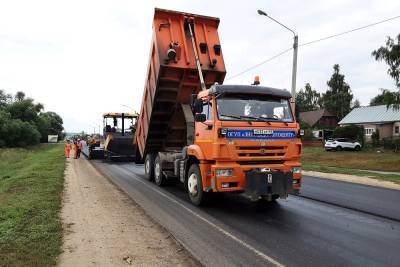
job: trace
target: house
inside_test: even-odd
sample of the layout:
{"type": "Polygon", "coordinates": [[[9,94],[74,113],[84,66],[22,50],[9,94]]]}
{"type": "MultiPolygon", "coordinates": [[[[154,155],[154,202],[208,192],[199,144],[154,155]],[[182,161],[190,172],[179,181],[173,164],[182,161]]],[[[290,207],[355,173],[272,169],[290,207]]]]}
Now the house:
{"type": "Polygon", "coordinates": [[[354,125],[363,126],[365,130],[365,135],[367,140],[371,140],[372,135],[378,128],[379,132],[380,139],[393,138],[400,138],[400,110],[395,110],[391,108],[388,109],[386,105],[380,105],[376,106],[371,106],[355,108],[339,122],[340,126],[354,125]]]}
{"type": "Polygon", "coordinates": [[[338,124],[338,118],[334,115],[325,109],[321,109],[312,111],[304,112],[300,112],[299,116],[301,120],[311,126],[311,127],[318,126],[321,128],[326,127],[336,127],[338,124]]]}

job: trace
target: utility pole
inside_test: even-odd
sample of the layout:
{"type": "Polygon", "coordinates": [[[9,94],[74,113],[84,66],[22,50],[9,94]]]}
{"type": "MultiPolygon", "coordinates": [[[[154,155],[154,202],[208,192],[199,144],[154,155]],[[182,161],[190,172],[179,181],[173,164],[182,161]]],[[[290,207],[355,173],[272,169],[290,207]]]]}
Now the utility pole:
{"type": "Polygon", "coordinates": [[[298,35],[294,34],[294,39],[293,50],[294,48],[293,57],[292,76],[292,83],[291,92],[292,96],[291,101],[291,106],[294,113],[295,111],[295,105],[296,91],[296,87],[297,69],[297,63],[298,45],[298,35]]]}
{"type": "Polygon", "coordinates": [[[294,114],[295,112],[295,107],[296,87],[297,66],[298,42],[298,35],[291,29],[278,21],[270,16],[265,12],[261,10],[257,10],[258,14],[267,17],[275,22],[293,33],[294,39],[293,48],[294,50],[293,55],[292,76],[291,95],[292,95],[291,102],[291,107],[294,114]]]}

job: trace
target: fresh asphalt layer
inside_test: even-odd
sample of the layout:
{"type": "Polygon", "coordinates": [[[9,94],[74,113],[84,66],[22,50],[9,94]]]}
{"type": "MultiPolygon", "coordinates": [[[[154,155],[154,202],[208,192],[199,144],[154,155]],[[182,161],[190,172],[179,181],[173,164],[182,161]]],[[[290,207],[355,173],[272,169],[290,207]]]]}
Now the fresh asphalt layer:
{"type": "MultiPolygon", "coordinates": [[[[148,214],[162,225],[202,264],[208,266],[291,266],[398,266],[400,262],[400,222],[343,207],[345,202],[329,204],[319,201],[301,197],[290,196],[287,200],[280,200],[274,205],[260,205],[251,202],[238,194],[229,194],[219,195],[206,207],[196,207],[190,203],[186,194],[181,187],[172,185],[161,188],[144,179],[143,166],[130,163],[104,163],[100,161],[92,161],[95,167],[104,174],[117,186],[126,193],[145,210],[148,214]]],[[[315,187],[328,185],[314,178],[305,177],[303,187],[305,188],[304,195],[317,199],[323,197],[323,192],[316,192],[315,187]]],[[[364,195],[365,200],[371,192],[371,188],[359,187],[348,189],[349,184],[336,181],[334,186],[329,184],[335,191],[348,190],[354,194],[364,195]]],[[[372,200],[370,199],[360,210],[366,210],[372,200]]],[[[363,198],[359,197],[357,205],[362,205],[363,198]]],[[[321,201],[330,202],[331,195],[321,201]]]]}
{"type": "Polygon", "coordinates": [[[398,221],[400,222],[400,190],[388,189],[340,181],[308,176],[303,176],[303,182],[301,192],[301,196],[339,206],[348,208],[398,221]]]}

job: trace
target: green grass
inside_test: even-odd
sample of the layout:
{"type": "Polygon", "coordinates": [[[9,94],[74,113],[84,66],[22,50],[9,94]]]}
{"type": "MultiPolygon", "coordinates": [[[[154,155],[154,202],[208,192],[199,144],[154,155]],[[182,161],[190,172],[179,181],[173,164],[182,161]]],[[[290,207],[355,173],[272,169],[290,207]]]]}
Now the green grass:
{"type": "Polygon", "coordinates": [[[61,253],[62,233],[62,227],[59,215],[61,207],[61,195],[63,188],[63,182],[65,163],[62,145],[43,145],[27,149],[0,149],[0,266],[46,266],[55,265],[57,256],[61,253]]]}
{"type": "Polygon", "coordinates": [[[392,174],[382,174],[371,172],[372,171],[400,172],[400,153],[396,153],[389,151],[385,151],[378,153],[376,149],[368,149],[360,151],[344,151],[328,152],[319,147],[304,147],[302,155],[302,165],[304,170],[325,172],[330,173],[338,173],[365,176],[381,180],[386,180],[400,183],[400,175],[392,174]]]}

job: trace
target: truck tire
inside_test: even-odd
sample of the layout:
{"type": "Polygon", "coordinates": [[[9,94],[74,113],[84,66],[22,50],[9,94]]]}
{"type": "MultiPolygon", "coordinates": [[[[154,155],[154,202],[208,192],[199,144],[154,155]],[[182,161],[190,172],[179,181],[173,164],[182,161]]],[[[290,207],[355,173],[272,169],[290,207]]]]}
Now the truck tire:
{"type": "Polygon", "coordinates": [[[188,194],[191,201],[194,205],[198,206],[203,205],[206,199],[206,192],[203,191],[201,173],[198,164],[195,163],[190,166],[188,173],[187,179],[187,184],[188,194]]]}
{"type": "Polygon", "coordinates": [[[162,164],[161,160],[159,156],[158,155],[155,159],[154,164],[154,179],[155,183],[159,186],[164,186],[166,183],[166,177],[163,175],[162,164]]]}
{"type": "Polygon", "coordinates": [[[145,173],[147,180],[152,181],[154,180],[154,154],[147,154],[145,158],[144,166],[145,168],[145,173]]]}

